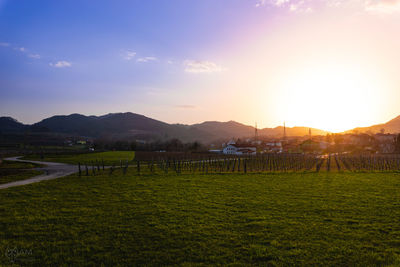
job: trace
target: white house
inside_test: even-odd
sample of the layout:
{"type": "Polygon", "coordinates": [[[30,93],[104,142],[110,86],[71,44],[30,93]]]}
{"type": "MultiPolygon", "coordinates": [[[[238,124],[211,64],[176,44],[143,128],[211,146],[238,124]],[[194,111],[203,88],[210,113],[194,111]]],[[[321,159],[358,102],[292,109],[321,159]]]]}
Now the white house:
{"type": "Polygon", "coordinates": [[[251,147],[244,145],[238,145],[231,141],[232,142],[229,142],[227,146],[225,148],[224,147],[222,152],[223,154],[232,155],[256,155],[256,147],[251,147]]]}
{"type": "Polygon", "coordinates": [[[272,141],[265,144],[265,152],[273,152],[277,153],[275,152],[281,153],[283,150],[282,142],[276,141],[272,141]]]}
{"type": "Polygon", "coordinates": [[[225,154],[229,154],[236,155],[238,150],[236,146],[234,145],[228,145],[224,148],[223,149],[222,153],[225,154]]]}

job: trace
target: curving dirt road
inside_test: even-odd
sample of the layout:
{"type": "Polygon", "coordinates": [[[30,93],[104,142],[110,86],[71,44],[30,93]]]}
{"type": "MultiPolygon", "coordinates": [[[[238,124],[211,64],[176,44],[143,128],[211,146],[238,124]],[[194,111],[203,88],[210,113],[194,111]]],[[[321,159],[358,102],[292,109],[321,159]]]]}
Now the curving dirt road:
{"type": "Polygon", "coordinates": [[[42,170],[46,173],[28,179],[17,181],[12,182],[4,184],[0,184],[0,189],[3,189],[16,186],[20,186],[38,182],[46,180],[56,179],[62,177],[78,172],[78,167],[74,165],[60,163],[25,160],[20,160],[19,157],[11,157],[4,160],[14,161],[34,163],[45,165],[45,167],[40,168],[36,168],[33,170],[42,170]]]}

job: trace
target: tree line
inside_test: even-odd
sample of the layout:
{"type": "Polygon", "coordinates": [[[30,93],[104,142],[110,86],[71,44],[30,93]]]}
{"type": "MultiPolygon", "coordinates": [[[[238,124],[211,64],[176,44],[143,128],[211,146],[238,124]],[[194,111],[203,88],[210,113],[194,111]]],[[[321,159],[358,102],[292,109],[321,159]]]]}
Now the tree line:
{"type": "Polygon", "coordinates": [[[157,140],[155,141],[140,141],[136,140],[132,141],[122,141],[118,140],[116,141],[101,139],[94,140],[93,145],[94,150],[108,150],[131,151],[157,151],[180,152],[206,152],[208,148],[198,141],[185,143],[178,139],[174,138],[166,141],[157,140]]]}

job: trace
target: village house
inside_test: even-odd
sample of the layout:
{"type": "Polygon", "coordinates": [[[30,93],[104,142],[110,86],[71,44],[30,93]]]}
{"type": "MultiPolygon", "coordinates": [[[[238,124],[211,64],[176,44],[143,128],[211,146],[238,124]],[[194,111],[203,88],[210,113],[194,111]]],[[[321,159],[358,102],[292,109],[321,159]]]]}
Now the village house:
{"type": "Polygon", "coordinates": [[[268,152],[281,153],[283,151],[283,147],[282,142],[278,141],[270,141],[265,144],[265,150],[263,151],[268,152]]]}
{"type": "Polygon", "coordinates": [[[227,146],[223,148],[222,153],[228,155],[256,155],[257,151],[256,147],[251,147],[247,145],[243,145],[237,144],[233,141],[229,141],[231,142],[228,142],[227,146]]]}

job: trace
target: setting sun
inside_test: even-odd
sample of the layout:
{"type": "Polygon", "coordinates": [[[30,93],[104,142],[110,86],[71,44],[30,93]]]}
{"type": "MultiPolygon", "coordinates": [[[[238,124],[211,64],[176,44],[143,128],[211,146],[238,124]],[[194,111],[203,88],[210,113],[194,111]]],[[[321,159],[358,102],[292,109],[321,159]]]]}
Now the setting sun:
{"type": "Polygon", "coordinates": [[[358,125],[365,125],[376,119],[374,114],[378,114],[376,108],[379,104],[381,100],[383,90],[379,88],[385,85],[379,82],[371,73],[363,72],[361,66],[335,65],[327,66],[322,64],[318,66],[308,66],[295,73],[289,75],[278,85],[280,102],[284,108],[281,110],[289,124],[294,123],[299,126],[306,125],[311,127],[323,129],[333,132],[338,132],[350,129],[358,125]]]}

